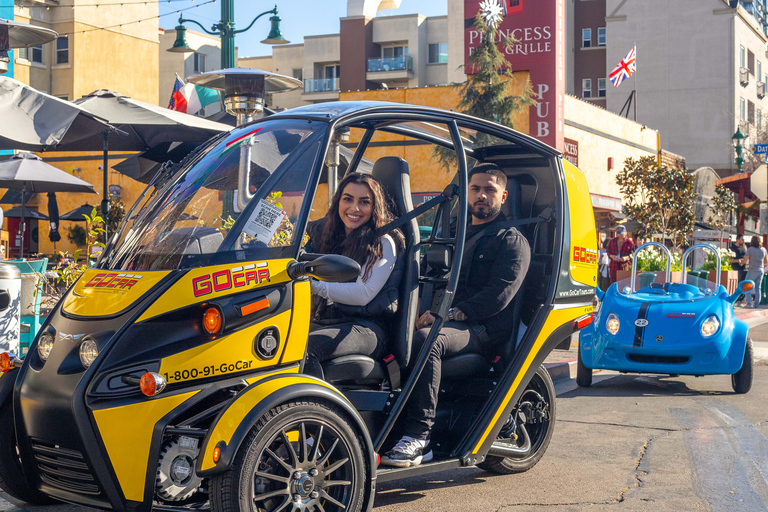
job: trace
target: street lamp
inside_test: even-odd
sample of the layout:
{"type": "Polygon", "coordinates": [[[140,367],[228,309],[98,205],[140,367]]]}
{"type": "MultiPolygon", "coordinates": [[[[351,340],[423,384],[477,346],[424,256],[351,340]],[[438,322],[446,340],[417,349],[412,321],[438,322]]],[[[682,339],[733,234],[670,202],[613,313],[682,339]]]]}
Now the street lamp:
{"type": "Polygon", "coordinates": [[[735,143],[735,147],[736,157],[735,161],[738,167],[739,174],[742,172],[742,166],[745,159],[742,157],[743,149],[742,141],[747,137],[742,133],[738,127],[736,132],[732,137],[735,143]]]}
{"type": "Polygon", "coordinates": [[[234,0],[222,0],[221,13],[221,21],[213,25],[212,30],[208,30],[201,24],[194,20],[179,18],[179,25],[175,27],[177,37],[172,47],[166,51],[183,53],[195,51],[188,46],[185,35],[186,28],[183,24],[189,22],[197,25],[208,34],[221,37],[221,68],[235,68],[235,60],[234,43],[235,35],[249,30],[259,18],[267,14],[274,14],[270,17],[271,27],[269,35],[261,42],[267,44],[287,44],[291,42],[284,39],[279,26],[281,19],[278,15],[277,5],[274,9],[259,14],[245,29],[235,31],[234,12],[234,0]]]}

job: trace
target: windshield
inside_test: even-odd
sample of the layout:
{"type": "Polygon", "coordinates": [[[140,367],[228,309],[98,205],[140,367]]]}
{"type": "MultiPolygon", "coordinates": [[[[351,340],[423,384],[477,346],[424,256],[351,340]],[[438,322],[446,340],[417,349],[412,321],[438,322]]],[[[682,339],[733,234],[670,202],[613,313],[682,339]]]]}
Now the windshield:
{"type": "Polygon", "coordinates": [[[162,270],[230,262],[290,256],[292,247],[301,242],[298,235],[294,238],[294,226],[300,213],[312,171],[316,165],[327,124],[303,120],[268,120],[261,123],[236,129],[216,143],[209,143],[192,156],[172,178],[147,193],[113,239],[112,247],[98,265],[102,268],[131,271],[162,270]],[[249,137],[253,142],[250,165],[250,191],[255,195],[242,213],[237,207],[238,177],[242,145],[249,137]]]}

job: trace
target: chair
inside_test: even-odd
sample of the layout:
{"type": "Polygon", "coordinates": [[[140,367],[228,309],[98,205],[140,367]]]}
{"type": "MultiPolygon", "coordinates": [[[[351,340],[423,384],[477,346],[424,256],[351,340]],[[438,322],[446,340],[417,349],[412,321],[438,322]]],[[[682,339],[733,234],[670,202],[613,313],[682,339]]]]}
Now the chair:
{"type": "MultiPolygon", "coordinates": [[[[420,241],[418,223],[414,220],[400,228],[405,236],[405,248],[398,256],[397,265],[403,265],[397,312],[389,332],[389,352],[394,355],[401,369],[406,368],[410,360],[416,310],[418,303],[418,283],[419,261],[418,245],[420,241]]],[[[398,217],[413,209],[411,194],[408,165],[406,161],[398,157],[382,157],[373,165],[372,176],[382,187],[389,201],[394,216],[398,217]]],[[[387,373],[383,363],[362,355],[349,355],[324,362],[323,367],[326,381],[362,381],[366,383],[377,383],[387,379],[387,373]]]]}
{"type": "Polygon", "coordinates": [[[20,302],[21,306],[21,316],[20,351],[22,355],[26,354],[40,327],[40,312],[42,293],[41,281],[47,268],[48,258],[44,258],[37,260],[5,260],[4,263],[14,265],[21,271],[22,277],[20,302]]]}

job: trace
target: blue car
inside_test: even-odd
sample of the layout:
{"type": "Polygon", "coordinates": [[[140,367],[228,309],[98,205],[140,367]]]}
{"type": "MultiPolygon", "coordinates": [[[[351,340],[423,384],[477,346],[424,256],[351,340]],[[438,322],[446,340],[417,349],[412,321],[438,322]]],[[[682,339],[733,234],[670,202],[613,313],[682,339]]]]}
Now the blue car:
{"type": "MultiPolygon", "coordinates": [[[[634,262],[640,252],[651,246],[659,246],[667,255],[666,279],[664,283],[646,282],[637,291],[634,264],[630,286],[620,290],[617,283],[612,284],[607,291],[596,290],[600,305],[593,323],[580,333],[577,373],[577,384],[584,387],[591,385],[593,369],[606,369],[624,372],[678,375],[730,375],[735,393],[747,393],[752,386],[753,347],[748,335],[748,325],[734,316],[733,304],[740,295],[754,286],[752,281],[740,282],[736,292],[730,295],[718,280],[712,290],[710,281],[688,282],[687,272],[683,272],[683,283],[670,283],[671,255],[665,246],[657,242],[642,244],[635,252],[634,262]]],[[[719,269],[720,258],[713,246],[705,244],[695,244],[683,254],[684,269],[689,255],[694,249],[705,249],[715,253],[719,269]]]]}

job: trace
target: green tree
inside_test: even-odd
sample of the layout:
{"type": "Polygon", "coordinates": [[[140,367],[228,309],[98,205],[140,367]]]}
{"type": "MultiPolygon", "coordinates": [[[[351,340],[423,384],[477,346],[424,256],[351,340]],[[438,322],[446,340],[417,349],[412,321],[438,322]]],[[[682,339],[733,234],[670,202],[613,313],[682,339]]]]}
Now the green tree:
{"type": "Polygon", "coordinates": [[[659,231],[664,239],[669,238],[676,247],[682,245],[692,233],[695,220],[694,205],[697,195],[694,190],[695,177],[683,169],[671,169],[665,166],[658,166],[655,157],[649,156],[637,159],[629,158],[625,161],[624,168],[617,174],[616,181],[624,198],[623,210],[626,215],[639,223],[638,233],[641,237],[649,238],[659,231]]]}
{"type": "Polygon", "coordinates": [[[719,240],[723,240],[723,232],[729,221],[731,212],[737,210],[739,205],[734,196],[733,192],[723,185],[716,185],[715,190],[715,194],[710,205],[712,215],[708,217],[707,222],[720,232],[719,240]]]}
{"type": "Polygon", "coordinates": [[[108,231],[110,236],[116,232],[120,225],[125,215],[125,204],[121,201],[110,196],[110,205],[107,217],[108,231]]]}
{"type": "MultiPolygon", "coordinates": [[[[512,117],[515,112],[536,104],[536,96],[528,78],[520,95],[510,95],[513,76],[504,54],[499,49],[499,42],[507,49],[511,48],[517,41],[510,35],[503,38],[498,29],[501,19],[500,15],[484,17],[482,10],[475,17],[474,26],[481,36],[481,42],[472,52],[469,58],[469,70],[468,80],[464,83],[452,86],[460,90],[461,99],[458,105],[459,112],[514,128],[512,117]]],[[[445,168],[455,164],[456,159],[454,150],[436,146],[434,152],[436,157],[445,168]]],[[[493,137],[483,132],[469,137],[475,145],[481,147],[499,142],[493,137]]]]}

